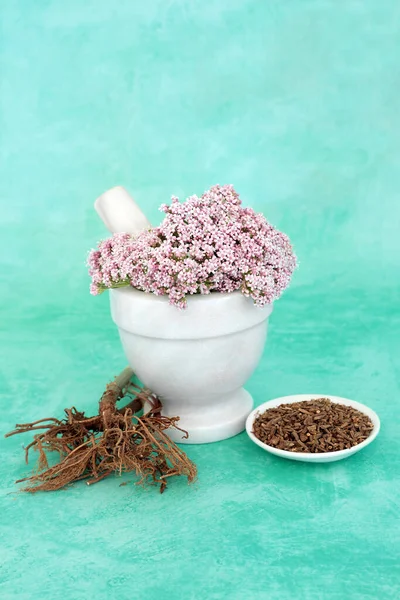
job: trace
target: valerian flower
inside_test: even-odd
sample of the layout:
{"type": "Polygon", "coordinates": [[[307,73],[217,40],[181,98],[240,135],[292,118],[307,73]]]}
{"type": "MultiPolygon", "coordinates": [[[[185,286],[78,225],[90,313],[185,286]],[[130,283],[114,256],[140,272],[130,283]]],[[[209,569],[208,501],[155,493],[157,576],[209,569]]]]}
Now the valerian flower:
{"type": "Polygon", "coordinates": [[[108,288],[131,286],[144,292],[168,296],[172,304],[184,309],[188,295],[215,292],[229,293],[239,290],[247,297],[251,297],[258,306],[268,304],[279,298],[289,284],[296,265],[296,258],[288,237],[276,229],[260,214],[249,208],[244,208],[238,195],[231,185],[220,186],[216,185],[199,197],[192,196],[182,203],[174,196],[170,205],[163,204],[160,209],[166,215],[160,226],[143,232],[136,238],[124,233],[119,233],[99,243],[98,248],[90,252],[88,260],[89,272],[92,279],[91,294],[97,294],[108,288]]]}

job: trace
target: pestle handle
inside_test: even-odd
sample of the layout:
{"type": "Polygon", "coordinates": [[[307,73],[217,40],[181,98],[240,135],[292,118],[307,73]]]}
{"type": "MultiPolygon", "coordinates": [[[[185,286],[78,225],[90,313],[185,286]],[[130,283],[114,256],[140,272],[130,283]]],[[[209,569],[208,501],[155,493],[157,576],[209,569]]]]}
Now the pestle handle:
{"type": "Polygon", "coordinates": [[[107,228],[112,233],[128,233],[136,237],[143,231],[152,227],[147,218],[126,190],[121,186],[117,186],[105,192],[97,198],[94,204],[95,209],[98,214],[107,228]]]}

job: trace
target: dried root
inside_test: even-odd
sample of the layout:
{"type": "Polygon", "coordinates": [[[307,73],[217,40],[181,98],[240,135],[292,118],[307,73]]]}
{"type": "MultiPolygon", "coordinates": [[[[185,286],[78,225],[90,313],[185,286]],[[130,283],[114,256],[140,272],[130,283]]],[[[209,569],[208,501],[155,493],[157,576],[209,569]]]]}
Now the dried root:
{"type": "MultiPolygon", "coordinates": [[[[197,471],[195,466],[186,455],[164,432],[170,428],[181,429],[176,425],[180,418],[161,416],[161,403],[148,389],[141,389],[131,382],[133,371],[127,367],[114,381],[108,384],[99,404],[99,414],[93,417],[86,417],[74,407],[65,410],[66,417],[62,420],[52,418],[44,419],[26,424],[17,424],[15,429],[4,437],[31,431],[42,430],[25,449],[27,463],[30,448],[39,452],[38,471],[30,476],[15,483],[28,482],[23,491],[32,492],[57,490],[85,478],[87,485],[91,485],[114,473],[133,472],[139,477],[139,485],[149,481],[159,485],[161,493],[166,488],[168,478],[175,475],[185,475],[191,483],[196,477],[197,471]],[[53,451],[59,452],[60,462],[53,466],[48,466],[47,453],[53,451]],[[118,410],[117,402],[126,397],[131,401],[124,407],[118,410]],[[141,411],[145,404],[151,408],[142,416],[135,414],[141,411]]],[[[186,438],[187,433],[180,429],[186,438]]]]}

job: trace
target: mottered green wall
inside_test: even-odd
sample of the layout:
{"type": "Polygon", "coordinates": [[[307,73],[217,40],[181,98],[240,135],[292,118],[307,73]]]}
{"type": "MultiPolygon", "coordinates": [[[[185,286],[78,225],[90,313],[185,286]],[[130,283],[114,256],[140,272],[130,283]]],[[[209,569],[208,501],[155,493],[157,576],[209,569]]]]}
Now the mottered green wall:
{"type": "Polygon", "coordinates": [[[282,395],[309,392],[342,395],[367,403],[381,415],[383,429],[375,444],[342,464],[311,465],[281,461],[253,446],[244,434],[220,444],[186,447],[199,469],[199,483],[189,488],[184,481],[173,482],[164,496],[110,478],[89,489],[83,484],[64,492],[30,496],[15,493],[14,480],[29,472],[23,462],[22,437],[1,441],[0,592],[2,599],[114,599],[351,600],[397,599],[400,595],[399,538],[398,406],[400,373],[399,332],[400,113],[399,109],[400,7],[395,0],[287,0],[221,0],[215,2],[200,0],[85,0],[2,0],[0,7],[0,192],[2,215],[0,228],[2,296],[1,427],[4,433],[18,422],[56,415],[72,404],[93,413],[105,383],[125,365],[116,330],[109,316],[107,296],[89,297],[85,253],[106,233],[92,208],[95,197],[117,183],[127,187],[155,224],[162,218],[156,208],[173,194],[185,197],[219,183],[233,183],[244,199],[292,237],[301,263],[291,288],[276,305],[264,358],[248,386],[257,403],[282,395]]]}

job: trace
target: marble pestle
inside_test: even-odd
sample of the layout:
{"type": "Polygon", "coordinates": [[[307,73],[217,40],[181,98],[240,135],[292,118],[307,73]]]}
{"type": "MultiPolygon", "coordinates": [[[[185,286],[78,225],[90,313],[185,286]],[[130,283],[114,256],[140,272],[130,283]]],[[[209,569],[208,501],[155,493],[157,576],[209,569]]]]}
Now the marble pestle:
{"type": "Polygon", "coordinates": [[[108,230],[112,233],[119,233],[124,232],[136,237],[143,231],[152,227],[147,218],[140,208],[126,190],[121,185],[108,190],[96,199],[94,206],[96,211],[108,230]]]}

